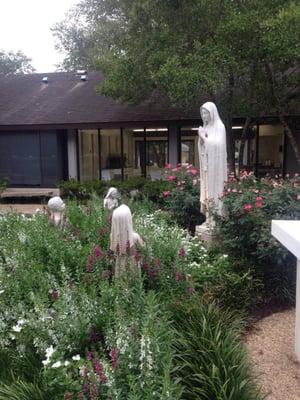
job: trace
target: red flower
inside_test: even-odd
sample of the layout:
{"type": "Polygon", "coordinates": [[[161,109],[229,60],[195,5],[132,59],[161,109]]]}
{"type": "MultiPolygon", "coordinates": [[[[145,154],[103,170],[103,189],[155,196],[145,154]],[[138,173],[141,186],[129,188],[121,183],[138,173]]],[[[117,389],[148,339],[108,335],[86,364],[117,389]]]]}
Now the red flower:
{"type": "Polygon", "coordinates": [[[172,175],[168,175],[167,179],[170,181],[172,181],[176,180],[176,176],[172,175]]]}
{"type": "Polygon", "coordinates": [[[161,261],[162,260],[158,259],[156,261],[156,265],[159,269],[161,266],[161,261]]]}
{"type": "Polygon", "coordinates": [[[194,168],[189,170],[192,175],[197,175],[198,173],[197,169],[194,168]]]}
{"type": "Polygon", "coordinates": [[[252,210],[253,206],[250,204],[245,204],[243,208],[245,212],[250,212],[252,210]]]}
{"type": "Polygon", "coordinates": [[[100,227],[99,230],[99,234],[101,237],[105,235],[107,233],[107,229],[103,227],[100,227]]]}
{"type": "Polygon", "coordinates": [[[195,289],[193,287],[189,287],[188,290],[189,294],[191,295],[195,295],[195,289]]]}
{"type": "Polygon", "coordinates": [[[88,256],[87,265],[87,272],[92,272],[94,268],[94,260],[92,255],[90,255],[88,256]]]}
{"type": "Polygon", "coordinates": [[[94,356],[93,352],[88,350],[87,349],[86,354],[87,359],[91,361],[92,359],[93,361],[94,356]]]}
{"type": "Polygon", "coordinates": [[[169,196],[170,196],[171,192],[169,191],[163,191],[163,197],[165,197],[165,198],[169,196]]]}
{"type": "Polygon", "coordinates": [[[56,289],[52,289],[50,292],[51,296],[51,301],[53,302],[57,300],[59,296],[58,291],[56,289]]]}
{"type": "Polygon", "coordinates": [[[259,196],[257,197],[256,198],[256,202],[262,202],[263,200],[264,199],[260,196],[259,196]]]}
{"type": "Polygon", "coordinates": [[[98,376],[100,380],[101,383],[105,383],[107,380],[107,378],[104,372],[104,369],[102,364],[100,360],[99,359],[95,359],[93,362],[94,371],[98,376]]]}
{"type": "Polygon", "coordinates": [[[94,252],[96,257],[100,257],[102,254],[100,246],[96,245],[94,249],[94,252]]]}
{"type": "Polygon", "coordinates": [[[134,257],[136,263],[137,262],[138,263],[141,259],[142,258],[141,254],[137,253],[136,253],[134,257]]]}
{"type": "Polygon", "coordinates": [[[171,169],[172,168],[172,164],[171,163],[167,163],[166,165],[165,163],[165,168],[167,169],[171,169]]]}
{"type": "Polygon", "coordinates": [[[185,257],[186,253],[184,248],[182,246],[179,251],[179,257],[181,257],[181,258],[185,257]]]}
{"type": "Polygon", "coordinates": [[[116,369],[118,365],[118,363],[119,349],[117,348],[113,348],[111,352],[110,351],[111,362],[112,360],[112,365],[113,369],[116,369]]]}
{"type": "Polygon", "coordinates": [[[257,202],[255,203],[256,207],[261,208],[263,206],[262,202],[257,202]]]}
{"type": "Polygon", "coordinates": [[[182,272],[178,271],[176,272],[176,276],[175,278],[177,282],[182,281],[184,280],[184,276],[182,272]]]}
{"type": "Polygon", "coordinates": [[[143,267],[145,270],[149,270],[150,266],[149,263],[145,262],[143,265],[143,267]]]}
{"type": "Polygon", "coordinates": [[[126,242],[126,251],[127,255],[130,255],[130,242],[128,239],[126,242]]]}

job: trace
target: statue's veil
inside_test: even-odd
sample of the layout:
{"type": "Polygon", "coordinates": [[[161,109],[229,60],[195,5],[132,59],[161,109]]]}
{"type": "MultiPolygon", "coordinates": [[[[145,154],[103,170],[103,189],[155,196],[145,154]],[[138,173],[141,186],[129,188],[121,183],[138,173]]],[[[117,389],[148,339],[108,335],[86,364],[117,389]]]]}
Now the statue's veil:
{"type": "Polygon", "coordinates": [[[110,249],[116,253],[118,249],[120,254],[126,254],[126,251],[134,245],[133,236],[133,230],[132,215],[129,207],[123,204],[114,210],[112,217],[112,221],[110,243],[110,249]]]}

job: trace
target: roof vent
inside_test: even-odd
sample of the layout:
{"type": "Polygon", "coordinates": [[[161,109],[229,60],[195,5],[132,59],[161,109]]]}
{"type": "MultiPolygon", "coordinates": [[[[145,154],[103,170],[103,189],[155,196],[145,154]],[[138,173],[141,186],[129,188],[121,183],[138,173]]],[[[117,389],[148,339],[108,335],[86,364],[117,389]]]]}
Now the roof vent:
{"type": "Polygon", "coordinates": [[[48,77],[46,76],[45,75],[42,79],[43,84],[44,83],[48,83],[48,77]]]}
{"type": "Polygon", "coordinates": [[[80,76],[80,80],[83,81],[87,81],[87,76],[88,75],[84,74],[80,76]]]}
{"type": "Polygon", "coordinates": [[[82,75],[85,74],[83,75],[87,74],[87,71],[83,69],[81,70],[77,70],[76,73],[78,75],[82,75]]]}

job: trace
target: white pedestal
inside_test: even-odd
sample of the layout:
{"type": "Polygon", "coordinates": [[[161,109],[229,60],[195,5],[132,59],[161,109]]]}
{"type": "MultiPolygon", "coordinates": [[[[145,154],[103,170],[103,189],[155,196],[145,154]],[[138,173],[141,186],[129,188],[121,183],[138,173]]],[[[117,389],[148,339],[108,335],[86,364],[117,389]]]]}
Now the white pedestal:
{"type": "Polygon", "coordinates": [[[292,254],[296,256],[297,260],[297,268],[296,291],[296,312],[295,335],[295,351],[298,361],[300,361],[300,221],[274,221],[273,219],[271,231],[272,235],[284,245],[292,254]]]}
{"type": "Polygon", "coordinates": [[[195,236],[196,236],[201,240],[203,241],[206,246],[207,247],[211,246],[213,243],[217,241],[217,237],[213,232],[207,225],[203,224],[201,225],[197,225],[195,228],[195,236]]]}

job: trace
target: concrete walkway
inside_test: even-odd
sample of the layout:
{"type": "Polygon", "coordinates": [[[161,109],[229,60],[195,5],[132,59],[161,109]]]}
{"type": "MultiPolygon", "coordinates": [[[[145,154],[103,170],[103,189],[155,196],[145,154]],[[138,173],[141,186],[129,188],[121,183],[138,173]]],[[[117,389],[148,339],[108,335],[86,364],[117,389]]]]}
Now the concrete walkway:
{"type": "Polygon", "coordinates": [[[5,214],[10,212],[14,212],[27,215],[31,215],[36,213],[37,212],[45,212],[45,205],[43,204],[0,204],[0,214],[5,214]]]}
{"type": "Polygon", "coordinates": [[[60,190],[56,188],[6,188],[1,194],[1,198],[11,198],[22,197],[26,198],[39,197],[46,197],[59,196],[60,194],[60,190]]]}

